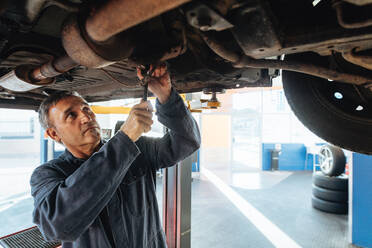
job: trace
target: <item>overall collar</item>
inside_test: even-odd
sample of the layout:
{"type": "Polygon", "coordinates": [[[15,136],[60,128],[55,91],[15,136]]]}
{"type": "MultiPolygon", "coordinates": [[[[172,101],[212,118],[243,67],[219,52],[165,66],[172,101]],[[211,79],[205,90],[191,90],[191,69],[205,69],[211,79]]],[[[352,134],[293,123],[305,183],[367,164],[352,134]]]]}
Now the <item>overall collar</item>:
{"type": "MultiPolygon", "coordinates": [[[[62,158],[70,164],[74,166],[79,166],[88,159],[78,158],[77,158],[66,148],[64,153],[61,156],[62,158]]],[[[103,140],[101,140],[99,144],[99,148],[101,148],[104,143],[107,143],[103,140]]]]}

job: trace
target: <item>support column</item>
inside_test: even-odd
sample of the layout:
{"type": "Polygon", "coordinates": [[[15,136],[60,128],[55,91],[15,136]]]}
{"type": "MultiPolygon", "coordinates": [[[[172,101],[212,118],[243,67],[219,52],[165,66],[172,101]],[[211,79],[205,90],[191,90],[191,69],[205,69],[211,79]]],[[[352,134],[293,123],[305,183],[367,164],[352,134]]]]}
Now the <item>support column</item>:
{"type": "Polygon", "coordinates": [[[41,126],[40,128],[40,163],[42,164],[47,162],[49,158],[48,151],[48,143],[50,143],[46,137],[45,136],[45,131],[41,126]]]}
{"type": "Polygon", "coordinates": [[[169,248],[191,248],[191,175],[193,156],[190,156],[178,164],[172,167],[164,169],[163,185],[164,189],[163,194],[163,224],[167,240],[167,244],[169,248]]]}
{"type": "Polygon", "coordinates": [[[372,156],[357,153],[353,153],[352,158],[352,165],[349,171],[349,228],[350,242],[358,246],[365,247],[372,247],[372,175],[372,156]]]}
{"type": "Polygon", "coordinates": [[[53,159],[54,159],[54,141],[52,139],[48,137],[47,142],[47,161],[49,161],[53,159]]]}

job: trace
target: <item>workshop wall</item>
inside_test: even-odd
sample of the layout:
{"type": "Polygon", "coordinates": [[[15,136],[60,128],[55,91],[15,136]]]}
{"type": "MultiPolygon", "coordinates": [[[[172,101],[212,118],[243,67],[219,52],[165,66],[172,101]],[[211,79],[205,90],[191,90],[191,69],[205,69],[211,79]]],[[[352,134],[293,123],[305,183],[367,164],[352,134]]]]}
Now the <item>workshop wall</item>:
{"type": "MultiPolygon", "coordinates": [[[[306,162],[306,150],[304,144],[296,143],[281,144],[281,152],[279,156],[279,164],[278,169],[281,170],[295,171],[308,169],[308,170],[312,169],[308,162],[306,162]],[[307,167],[305,169],[305,162],[307,167]]],[[[271,170],[272,166],[271,165],[271,152],[275,147],[275,143],[262,143],[262,170],[271,170]]]]}
{"type": "Polygon", "coordinates": [[[200,164],[207,163],[226,164],[230,160],[231,152],[231,120],[231,115],[217,114],[203,114],[201,117],[201,128],[202,142],[201,147],[203,152],[202,155],[202,163],[200,164]]]}

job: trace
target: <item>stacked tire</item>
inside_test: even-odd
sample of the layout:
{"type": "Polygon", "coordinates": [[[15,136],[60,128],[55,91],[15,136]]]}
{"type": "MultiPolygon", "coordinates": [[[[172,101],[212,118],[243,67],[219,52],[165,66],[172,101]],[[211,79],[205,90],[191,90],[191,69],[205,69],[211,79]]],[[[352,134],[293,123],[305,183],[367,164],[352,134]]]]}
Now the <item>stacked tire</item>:
{"type": "Polygon", "coordinates": [[[345,175],[334,177],[330,177],[325,175],[321,172],[316,172],[313,176],[313,185],[312,194],[313,192],[312,201],[312,206],[317,209],[325,212],[339,214],[348,214],[348,177],[345,175]]]}
{"type": "Polygon", "coordinates": [[[319,153],[320,157],[320,165],[321,171],[315,172],[313,175],[312,206],[317,209],[325,212],[337,214],[348,214],[348,176],[344,174],[346,159],[342,149],[330,145],[326,145],[321,148],[319,153]]]}

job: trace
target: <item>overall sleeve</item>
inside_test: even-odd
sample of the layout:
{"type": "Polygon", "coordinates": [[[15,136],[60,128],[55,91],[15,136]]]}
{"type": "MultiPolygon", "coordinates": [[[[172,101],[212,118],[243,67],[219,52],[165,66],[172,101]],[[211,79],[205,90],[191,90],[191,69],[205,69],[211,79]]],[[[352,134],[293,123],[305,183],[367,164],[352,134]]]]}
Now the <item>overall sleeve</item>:
{"type": "Polygon", "coordinates": [[[57,240],[72,241],[78,238],[93,222],[109,201],[123,179],[129,168],[140,152],[137,146],[123,132],[118,132],[112,139],[102,146],[100,150],[92,155],[89,159],[82,163],[76,171],[66,178],[62,172],[47,164],[39,167],[34,171],[31,177],[31,193],[34,198],[35,208],[33,214],[33,220],[38,226],[47,240],[57,240]]]}
{"type": "Polygon", "coordinates": [[[186,107],[182,99],[176,91],[172,89],[171,95],[166,103],[162,104],[156,99],[156,109],[159,122],[170,130],[161,138],[154,138],[144,137],[141,141],[146,148],[145,156],[150,160],[154,170],[171,166],[186,158],[198,149],[199,149],[201,140],[199,129],[195,120],[192,116],[190,112],[186,107]]]}

